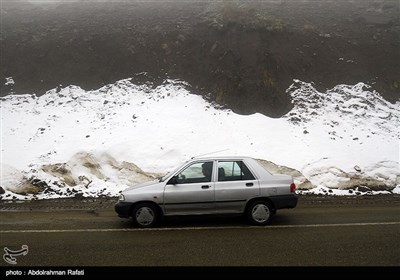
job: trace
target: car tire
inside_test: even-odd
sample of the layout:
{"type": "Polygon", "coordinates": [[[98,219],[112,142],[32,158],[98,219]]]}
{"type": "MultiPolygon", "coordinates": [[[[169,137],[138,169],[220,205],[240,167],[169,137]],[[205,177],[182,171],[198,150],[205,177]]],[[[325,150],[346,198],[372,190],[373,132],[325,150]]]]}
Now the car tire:
{"type": "Polygon", "coordinates": [[[137,205],[133,208],[132,215],[133,221],[135,225],[136,226],[142,228],[149,228],[154,227],[157,223],[159,219],[159,212],[155,205],[154,205],[150,203],[141,203],[137,205]]]}
{"type": "Polygon", "coordinates": [[[265,201],[257,200],[258,201],[251,202],[248,207],[247,209],[247,213],[246,214],[249,221],[253,224],[262,226],[263,225],[267,225],[270,221],[273,214],[273,209],[269,203],[265,201]]]}

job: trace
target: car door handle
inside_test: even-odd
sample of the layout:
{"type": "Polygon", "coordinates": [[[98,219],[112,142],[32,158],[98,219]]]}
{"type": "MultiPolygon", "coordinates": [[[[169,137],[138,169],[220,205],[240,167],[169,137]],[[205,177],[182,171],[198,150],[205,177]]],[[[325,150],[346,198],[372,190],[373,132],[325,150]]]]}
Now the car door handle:
{"type": "Polygon", "coordinates": [[[252,183],[246,183],[246,186],[249,187],[255,185],[252,183]]]}
{"type": "Polygon", "coordinates": [[[208,185],[204,185],[200,187],[203,189],[207,189],[211,187],[208,185]]]}

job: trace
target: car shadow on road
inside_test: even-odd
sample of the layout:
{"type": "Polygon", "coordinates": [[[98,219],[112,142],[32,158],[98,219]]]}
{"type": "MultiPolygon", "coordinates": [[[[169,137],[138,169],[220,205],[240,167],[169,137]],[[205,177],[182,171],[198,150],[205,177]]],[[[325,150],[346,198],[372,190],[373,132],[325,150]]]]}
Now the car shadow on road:
{"type": "MultiPolygon", "coordinates": [[[[211,227],[216,228],[231,227],[236,228],[249,227],[253,227],[255,226],[248,221],[245,216],[239,214],[237,215],[202,215],[184,216],[164,217],[162,221],[156,227],[160,229],[175,228],[181,228],[185,229],[194,228],[207,228],[211,227]]],[[[290,216],[283,213],[275,215],[267,226],[284,225],[290,224],[290,216]]],[[[120,225],[121,227],[126,228],[135,228],[134,222],[130,219],[128,220],[124,220],[120,225]]]]}

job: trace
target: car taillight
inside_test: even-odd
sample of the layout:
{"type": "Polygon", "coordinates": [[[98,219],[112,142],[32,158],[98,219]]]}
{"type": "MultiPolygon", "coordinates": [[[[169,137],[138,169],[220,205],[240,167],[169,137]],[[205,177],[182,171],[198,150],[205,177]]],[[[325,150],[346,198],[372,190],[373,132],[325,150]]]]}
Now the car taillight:
{"type": "Polygon", "coordinates": [[[294,192],[296,188],[296,187],[295,183],[291,183],[290,188],[290,192],[294,192]]]}

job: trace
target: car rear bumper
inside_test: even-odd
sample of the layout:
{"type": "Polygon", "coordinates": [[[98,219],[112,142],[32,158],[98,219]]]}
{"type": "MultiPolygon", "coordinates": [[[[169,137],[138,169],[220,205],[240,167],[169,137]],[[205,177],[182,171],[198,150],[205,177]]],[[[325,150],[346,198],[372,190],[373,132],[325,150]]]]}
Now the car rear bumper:
{"type": "Polygon", "coordinates": [[[119,201],[119,202],[115,204],[114,208],[119,217],[124,218],[129,218],[131,215],[132,203],[128,202],[119,201]]]}
{"type": "Polygon", "coordinates": [[[298,197],[294,194],[290,194],[292,195],[288,195],[274,196],[270,197],[270,198],[273,203],[275,207],[275,210],[289,208],[295,208],[297,204],[298,200],[298,197]]]}

